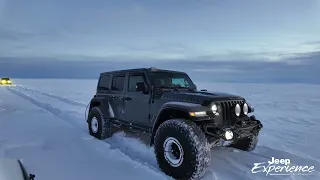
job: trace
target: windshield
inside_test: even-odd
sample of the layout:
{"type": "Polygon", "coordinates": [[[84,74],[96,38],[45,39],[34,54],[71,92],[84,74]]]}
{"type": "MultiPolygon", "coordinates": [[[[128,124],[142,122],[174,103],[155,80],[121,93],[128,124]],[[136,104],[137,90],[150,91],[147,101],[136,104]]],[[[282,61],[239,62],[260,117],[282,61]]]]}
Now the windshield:
{"type": "Polygon", "coordinates": [[[186,88],[195,89],[195,85],[194,84],[187,74],[182,73],[166,72],[153,72],[152,74],[151,72],[151,77],[153,84],[155,87],[174,88],[186,88]]]}

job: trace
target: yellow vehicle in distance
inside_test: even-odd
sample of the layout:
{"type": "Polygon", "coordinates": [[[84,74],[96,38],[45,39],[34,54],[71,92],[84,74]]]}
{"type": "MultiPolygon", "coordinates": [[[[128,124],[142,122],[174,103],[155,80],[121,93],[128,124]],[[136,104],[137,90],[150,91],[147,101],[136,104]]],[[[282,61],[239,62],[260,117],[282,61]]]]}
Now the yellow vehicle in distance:
{"type": "Polygon", "coordinates": [[[3,77],[5,78],[1,78],[0,83],[0,85],[12,85],[12,80],[11,82],[10,78],[3,77]]]}

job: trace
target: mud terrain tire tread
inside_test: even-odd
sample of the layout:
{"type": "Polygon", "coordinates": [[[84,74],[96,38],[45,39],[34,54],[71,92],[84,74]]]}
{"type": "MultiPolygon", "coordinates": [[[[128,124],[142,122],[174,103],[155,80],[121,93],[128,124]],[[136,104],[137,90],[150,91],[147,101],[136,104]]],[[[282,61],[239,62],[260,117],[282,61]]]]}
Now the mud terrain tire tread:
{"type": "Polygon", "coordinates": [[[107,118],[105,116],[103,112],[100,108],[101,107],[94,107],[90,110],[89,117],[88,126],[90,135],[91,135],[101,140],[108,138],[112,136],[111,125],[110,120],[107,118]],[[96,117],[98,121],[98,130],[95,134],[92,130],[91,127],[91,119],[94,117],[96,117]]]}
{"type": "Polygon", "coordinates": [[[172,119],[166,121],[160,125],[156,132],[154,142],[154,151],[156,155],[157,162],[161,170],[166,174],[176,179],[200,179],[206,172],[211,160],[211,156],[210,149],[207,142],[205,135],[200,128],[200,127],[191,121],[184,119],[172,119]],[[164,150],[163,145],[166,138],[173,137],[177,139],[181,144],[183,148],[184,154],[184,159],[182,164],[178,167],[173,167],[168,163],[164,157],[164,150]]]}

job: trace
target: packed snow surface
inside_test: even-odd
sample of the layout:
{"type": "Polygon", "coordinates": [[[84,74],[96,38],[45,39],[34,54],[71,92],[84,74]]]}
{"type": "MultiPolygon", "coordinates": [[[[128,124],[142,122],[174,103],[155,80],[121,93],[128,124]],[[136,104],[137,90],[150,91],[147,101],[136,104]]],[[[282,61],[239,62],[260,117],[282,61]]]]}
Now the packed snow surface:
{"type": "MultiPolygon", "coordinates": [[[[5,157],[21,159],[29,172],[36,175],[36,180],[55,180],[122,179],[134,179],[145,180],[170,179],[158,168],[152,148],[137,137],[133,137],[123,132],[116,133],[109,139],[101,141],[93,138],[88,133],[85,117],[86,106],[94,94],[97,80],[65,80],[43,79],[39,80],[25,79],[12,80],[18,85],[14,87],[0,87],[0,157],[5,157]]],[[[295,180],[304,179],[320,179],[319,169],[320,165],[320,146],[318,138],[320,134],[319,116],[320,104],[320,86],[314,85],[288,84],[242,84],[202,83],[197,83],[198,89],[206,89],[213,92],[224,92],[244,96],[255,108],[255,116],[262,121],[264,126],[260,134],[258,146],[253,152],[245,152],[229,148],[215,148],[211,150],[212,161],[209,171],[202,179],[207,180],[228,180],[291,179],[295,180]],[[283,159],[290,159],[292,164],[300,166],[314,166],[315,171],[307,175],[296,174],[292,175],[272,175],[261,172],[253,174],[251,171],[255,163],[260,163],[270,161],[272,157],[283,159]]]]}

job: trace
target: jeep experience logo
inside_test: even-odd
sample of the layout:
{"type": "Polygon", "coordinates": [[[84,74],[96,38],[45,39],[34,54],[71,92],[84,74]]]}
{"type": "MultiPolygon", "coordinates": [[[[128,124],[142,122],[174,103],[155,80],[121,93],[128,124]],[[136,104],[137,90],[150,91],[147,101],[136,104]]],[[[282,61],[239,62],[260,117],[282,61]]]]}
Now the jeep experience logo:
{"type": "Polygon", "coordinates": [[[274,157],[272,157],[270,161],[267,162],[255,163],[251,171],[253,174],[258,173],[264,173],[267,175],[265,176],[272,175],[310,175],[315,171],[315,167],[314,166],[302,165],[297,165],[291,164],[291,160],[289,159],[278,159],[274,157]]]}

